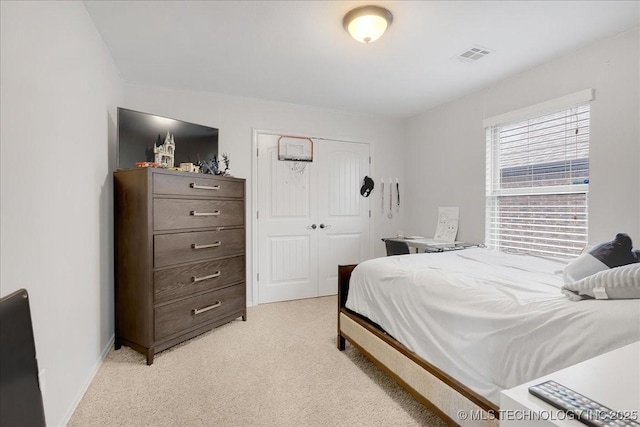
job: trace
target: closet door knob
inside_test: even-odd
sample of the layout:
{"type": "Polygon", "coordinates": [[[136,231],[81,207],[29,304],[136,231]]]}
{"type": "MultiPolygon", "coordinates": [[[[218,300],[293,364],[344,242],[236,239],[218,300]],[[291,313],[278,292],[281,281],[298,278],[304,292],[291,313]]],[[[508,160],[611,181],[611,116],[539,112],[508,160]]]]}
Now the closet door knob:
{"type": "Polygon", "coordinates": [[[308,225],[307,229],[314,229],[314,231],[317,227],[317,225],[315,224],[313,224],[309,226],[308,225]]]}
{"type": "Polygon", "coordinates": [[[327,229],[331,227],[331,225],[327,224],[328,225],[322,224],[320,224],[320,228],[323,229],[327,228],[325,229],[327,229]]]}

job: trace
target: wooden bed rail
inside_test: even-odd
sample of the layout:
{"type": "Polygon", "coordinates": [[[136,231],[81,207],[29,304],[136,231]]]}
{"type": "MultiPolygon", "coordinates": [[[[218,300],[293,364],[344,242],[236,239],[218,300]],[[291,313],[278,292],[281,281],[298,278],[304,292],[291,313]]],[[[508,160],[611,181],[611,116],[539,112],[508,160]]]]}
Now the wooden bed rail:
{"type": "Polygon", "coordinates": [[[340,321],[340,312],[345,306],[348,294],[351,273],[356,266],[354,263],[351,265],[338,265],[338,308],[337,313],[338,317],[337,326],[337,348],[342,352],[345,348],[345,337],[341,334],[340,321]]]}
{"type": "Polygon", "coordinates": [[[402,386],[420,402],[429,408],[449,425],[468,427],[498,427],[500,414],[499,407],[411,351],[386,333],[381,327],[370,320],[346,308],[346,302],[349,290],[351,273],[357,265],[340,265],[338,268],[337,347],[340,351],[345,350],[347,340],[376,365],[402,386]],[[483,414],[480,420],[460,419],[456,416],[461,411],[467,413],[480,410],[483,414]],[[390,359],[389,352],[393,353],[390,359]]]}

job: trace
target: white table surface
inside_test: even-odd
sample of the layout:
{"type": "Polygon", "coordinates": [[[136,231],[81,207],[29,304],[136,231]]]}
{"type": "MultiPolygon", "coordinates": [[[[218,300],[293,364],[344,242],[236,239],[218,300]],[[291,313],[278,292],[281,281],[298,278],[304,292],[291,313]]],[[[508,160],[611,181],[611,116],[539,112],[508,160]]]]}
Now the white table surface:
{"type": "Polygon", "coordinates": [[[479,245],[471,243],[461,242],[463,241],[448,242],[438,241],[434,239],[421,237],[419,238],[413,238],[406,236],[401,238],[399,237],[393,237],[382,239],[385,240],[390,240],[404,242],[409,246],[415,248],[419,250],[434,249],[445,249],[454,247],[459,246],[465,246],[474,247],[479,245]]]}
{"type": "Polygon", "coordinates": [[[550,425],[572,427],[586,425],[576,420],[562,419],[564,415],[558,413],[558,409],[529,393],[528,387],[550,380],[554,381],[614,411],[632,413],[631,418],[640,423],[640,341],[631,344],[515,387],[501,392],[500,410],[501,414],[501,426],[534,426],[550,425]],[[538,415],[546,420],[534,420],[523,419],[525,416],[531,418],[538,415]]]}

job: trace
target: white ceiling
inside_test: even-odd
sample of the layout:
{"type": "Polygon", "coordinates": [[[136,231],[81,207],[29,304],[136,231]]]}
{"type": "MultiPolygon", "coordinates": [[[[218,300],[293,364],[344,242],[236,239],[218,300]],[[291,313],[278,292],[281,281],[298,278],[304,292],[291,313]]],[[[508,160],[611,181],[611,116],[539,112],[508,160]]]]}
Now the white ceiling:
{"type": "Polygon", "coordinates": [[[211,92],[398,118],[406,118],[485,87],[495,82],[639,25],[640,19],[640,1],[374,1],[369,2],[351,1],[85,1],[86,7],[108,47],[125,81],[129,83],[211,92]],[[353,41],[342,27],[342,18],[348,10],[366,4],[376,4],[388,8],[394,15],[393,23],[380,40],[368,45],[353,41]],[[473,46],[489,48],[492,53],[475,63],[462,63],[456,57],[473,46]]]}

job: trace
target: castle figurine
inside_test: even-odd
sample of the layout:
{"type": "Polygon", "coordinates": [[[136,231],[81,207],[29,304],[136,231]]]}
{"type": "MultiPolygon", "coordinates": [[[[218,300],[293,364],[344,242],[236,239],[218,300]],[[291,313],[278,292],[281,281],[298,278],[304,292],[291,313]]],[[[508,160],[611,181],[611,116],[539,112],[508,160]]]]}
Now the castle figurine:
{"type": "Polygon", "coordinates": [[[175,145],[174,136],[169,133],[168,131],[163,144],[159,146],[154,146],[155,163],[159,165],[164,168],[174,168],[175,145]]]}

